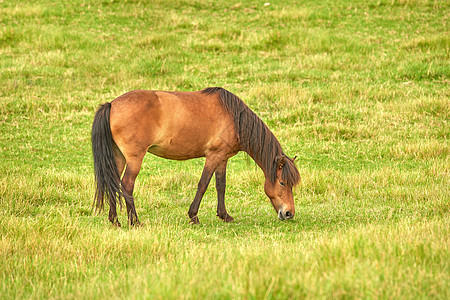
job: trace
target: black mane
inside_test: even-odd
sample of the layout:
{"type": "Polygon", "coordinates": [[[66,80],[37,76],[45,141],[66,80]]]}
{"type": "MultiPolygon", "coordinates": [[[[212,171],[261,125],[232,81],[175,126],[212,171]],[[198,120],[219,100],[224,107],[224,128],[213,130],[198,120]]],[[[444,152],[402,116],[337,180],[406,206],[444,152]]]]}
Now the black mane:
{"type": "Polygon", "coordinates": [[[264,168],[272,183],[276,182],[276,175],[279,158],[285,157],[285,163],[282,169],[282,180],[290,187],[296,185],[300,179],[300,175],[293,161],[288,157],[284,153],[279,142],[264,122],[240,99],[229,91],[219,87],[211,87],[203,90],[201,92],[209,95],[219,93],[220,99],[223,105],[229,113],[233,116],[237,137],[242,150],[247,152],[252,158],[264,168]]]}

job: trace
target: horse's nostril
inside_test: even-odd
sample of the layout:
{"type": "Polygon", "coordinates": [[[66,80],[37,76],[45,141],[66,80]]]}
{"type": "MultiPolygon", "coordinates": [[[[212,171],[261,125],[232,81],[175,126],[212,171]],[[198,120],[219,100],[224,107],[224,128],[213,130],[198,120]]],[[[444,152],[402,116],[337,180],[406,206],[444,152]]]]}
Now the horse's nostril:
{"type": "Polygon", "coordinates": [[[285,215],[287,216],[285,217],[291,217],[292,216],[290,212],[291,211],[286,211],[285,215]]]}

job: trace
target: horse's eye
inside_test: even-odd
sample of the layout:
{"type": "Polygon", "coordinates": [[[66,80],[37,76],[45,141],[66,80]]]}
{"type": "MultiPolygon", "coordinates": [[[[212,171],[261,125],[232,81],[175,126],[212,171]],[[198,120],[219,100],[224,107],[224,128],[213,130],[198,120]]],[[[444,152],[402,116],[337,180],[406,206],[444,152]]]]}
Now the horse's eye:
{"type": "Polygon", "coordinates": [[[281,186],[285,186],[285,183],[280,181],[279,183],[281,186]]]}

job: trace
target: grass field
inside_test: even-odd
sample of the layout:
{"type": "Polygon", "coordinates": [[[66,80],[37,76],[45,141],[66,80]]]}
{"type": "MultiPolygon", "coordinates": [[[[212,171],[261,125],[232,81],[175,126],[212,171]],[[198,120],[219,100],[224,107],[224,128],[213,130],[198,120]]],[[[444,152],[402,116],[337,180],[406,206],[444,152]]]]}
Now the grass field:
{"type": "Polygon", "coordinates": [[[449,147],[450,125],[450,5],[449,1],[407,0],[333,1],[255,1],[89,1],[12,1],[0,2],[0,298],[96,299],[105,297],[124,299],[222,299],[377,298],[450,299],[450,174],[449,147]],[[131,89],[199,90],[209,86],[223,86],[243,99],[273,131],[289,156],[296,155],[302,183],[295,188],[296,216],[292,221],[280,222],[263,190],[263,173],[242,153],[231,159],[228,167],[226,205],[236,222],[227,225],[216,217],[216,192],[212,184],[202,200],[199,215],[201,225],[191,226],[187,215],[205,159],[176,162],[147,155],[135,189],[136,208],[143,227],[127,227],[125,208],[118,214],[124,228],[112,228],[105,212],[93,214],[94,178],[89,129],[97,106],[131,89]]]}

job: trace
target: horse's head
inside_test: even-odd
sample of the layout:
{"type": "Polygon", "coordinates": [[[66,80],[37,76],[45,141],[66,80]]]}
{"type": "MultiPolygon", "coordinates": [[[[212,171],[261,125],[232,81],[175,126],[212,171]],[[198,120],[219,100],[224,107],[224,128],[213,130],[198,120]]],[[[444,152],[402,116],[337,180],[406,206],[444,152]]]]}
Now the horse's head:
{"type": "Polygon", "coordinates": [[[285,155],[281,155],[276,158],[276,180],[271,179],[270,176],[266,176],[264,189],[266,194],[270,199],[278,215],[279,219],[284,220],[293,218],[295,214],[295,209],[292,189],[295,184],[297,184],[300,179],[299,173],[294,164],[295,157],[291,159],[285,155]]]}

